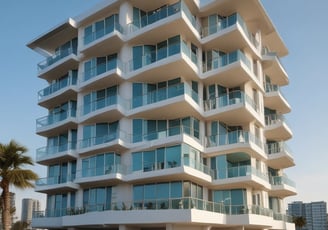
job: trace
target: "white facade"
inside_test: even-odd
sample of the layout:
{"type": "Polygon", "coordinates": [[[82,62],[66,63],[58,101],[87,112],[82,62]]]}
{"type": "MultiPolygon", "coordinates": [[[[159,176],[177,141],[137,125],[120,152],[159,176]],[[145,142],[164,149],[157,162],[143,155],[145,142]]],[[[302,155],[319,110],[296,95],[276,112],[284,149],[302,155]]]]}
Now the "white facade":
{"type": "Polygon", "coordinates": [[[292,133],[283,115],[290,112],[290,106],[279,89],[289,83],[288,76],[279,59],[287,55],[288,51],[259,0],[186,1],[168,0],[145,1],[131,0],[115,0],[104,2],[93,9],[60,25],[30,42],[28,46],[46,56],[46,60],[38,64],[39,69],[38,76],[48,82],[49,86],[39,91],[39,105],[47,109],[49,115],[37,119],[37,133],[47,139],[46,146],[37,150],[37,162],[48,167],[48,175],[38,181],[36,191],[47,193],[47,209],[34,215],[32,225],[37,228],[88,229],[217,229],[222,228],[245,229],[294,229],[285,213],[284,198],[296,194],[295,185],[282,171],[286,168],[294,166],[294,160],[285,142],[292,138],[292,133]]]}

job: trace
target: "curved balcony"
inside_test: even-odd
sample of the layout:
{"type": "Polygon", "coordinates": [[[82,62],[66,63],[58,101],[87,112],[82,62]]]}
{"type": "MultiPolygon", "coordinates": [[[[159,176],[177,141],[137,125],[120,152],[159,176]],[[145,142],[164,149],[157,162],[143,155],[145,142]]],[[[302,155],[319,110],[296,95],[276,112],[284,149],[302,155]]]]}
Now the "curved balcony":
{"type": "Polygon", "coordinates": [[[285,175],[281,176],[274,176],[270,177],[271,190],[269,191],[269,195],[272,196],[283,197],[295,195],[297,194],[295,184],[296,183],[291,180],[285,175]]]}
{"type": "Polygon", "coordinates": [[[165,80],[167,76],[181,76],[182,72],[186,80],[198,80],[198,69],[197,62],[198,64],[197,56],[192,53],[190,49],[185,42],[181,41],[182,42],[177,43],[142,56],[142,57],[130,60],[130,61],[124,64],[124,78],[130,81],[139,82],[155,82],[159,80],[157,79],[165,80]]]}
{"type": "Polygon", "coordinates": [[[115,184],[122,180],[122,176],[126,174],[127,173],[127,169],[124,165],[118,164],[114,165],[111,165],[100,168],[89,168],[78,171],[77,172],[75,183],[79,184],[82,186],[103,186],[104,184],[108,185],[109,184],[115,184]]]}
{"type": "MultiPolygon", "coordinates": [[[[82,207],[75,207],[63,209],[58,209],[33,212],[33,227],[43,227],[50,226],[54,228],[62,226],[93,226],[93,228],[101,228],[104,224],[114,226],[118,228],[122,221],[131,220],[135,222],[142,223],[144,226],[156,224],[165,230],[166,224],[158,225],[158,223],[185,222],[197,224],[201,218],[203,224],[229,226],[235,224],[252,227],[256,226],[270,228],[279,224],[284,227],[274,229],[285,229],[287,224],[292,223],[292,218],[284,214],[276,213],[270,209],[255,205],[249,205],[245,204],[239,205],[224,204],[223,202],[216,202],[190,197],[176,197],[174,198],[155,199],[147,200],[121,201],[109,203],[90,204],[82,207]],[[145,219],[145,215],[149,217],[145,219]]],[[[286,229],[292,229],[292,225],[291,227],[286,229]]]]}
{"type": "Polygon", "coordinates": [[[288,113],[291,111],[291,108],[289,104],[283,95],[278,85],[266,84],[265,88],[264,103],[265,107],[267,107],[273,110],[276,110],[279,114],[283,114],[288,113]]]}
{"type": "Polygon", "coordinates": [[[111,27],[105,28],[103,28],[91,33],[90,35],[84,36],[84,44],[81,49],[80,52],[85,56],[83,57],[88,57],[101,56],[110,53],[118,52],[123,45],[124,41],[123,35],[124,33],[123,27],[118,23],[114,23],[111,27]]]}
{"type": "Polygon", "coordinates": [[[290,128],[288,126],[283,115],[273,114],[269,115],[267,115],[265,116],[265,120],[266,126],[264,130],[266,139],[273,140],[286,140],[291,138],[292,136],[292,132],[290,128]]]}
{"type": "Polygon", "coordinates": [[[248,123],[252,121],[257,120],[259,123],[264,124],[263,117],[262,119],[259,112],[259,108],[257,105],[248,95],[241,91],[235,91],[228,94],[222,95],[222,96],[204,101],[204,115],[207,119],[216,120],[220,120],[220,121],[228,124],[231,123],[248,123]]]}
{"type": "Polygon", "coordinates": [[[65,50],[61,50],[57,52],[52,56],[43,61],[38,64],[38,76],[50,82],[50,81],[55,80],[57,76],[62,76],[67,73],[70,69],[78,69],[79,60],[77,56],[77,49],[73,47],[71,47],[65,50]]]}
{"type": "MultiPolygon", "coordinates": [[[[134,44],[143,44],[147,43],[151,44],[155,44],[163,38],[161,34],[166,34],[166,37],[171,37],[176,35],[176,31],[180,31],[181,34],[183,34],[194,43],[199,43],[199,35],[200,27],[197,23],[194,16],[191,13],[184,1],[178,1],[177,3],[170,5],[165,6],[167,2],[163,3],[160,8],[152,13],[141,17],[140,21],[134,22],[128,25],[127,36],[128,41],[134,44]],[[173,26],[175,29],[171,30],[173,26]]],[[[137,1],[134,6],[137,6],[144,3],[137,1]]]]}
{"type": "Polygon", "coordinates": [[[157,182],[161,181],[174,180],[191,180],[198,183],[203,184],[207,184],[211,183],[213,175],[213,171],[207,166],[201,163],[189,158],[184,158],[179,162],[174,161],[154,162],[150,162],[146,164],[143,164],[143,168],[141,171],[137,171],[131,172],[125,176],[127,182],[133,182],[142,181],[143,183],[150,182],[156,180],[157,182]]]}
{"type": "Polygon", "coordinates": [[[244,152],[250,154],[251,156],[258,157],[264,159],[268,159],[264,151],[264,146],[261,140],[251,133],[247,131],[238,130],[236,131],[229,132],[225,134],[214,135],[205,137],[206,148],[205,149],[205,154],[208,156],[227,154],[237,152],[244,152]]]}
{"type": "Polygon", "coordinates": [[[76,100],[77,98],[77,75],[70,74],[64,79],[51,84],[47,87],[43,89],[38,92],[38,104],[41,106],[48,108],[52,108],[56,106],[59,102],[63,102],[71,99],[72,100],[76,100]]]}
{"type": "Polygon", "coordinates": [[[36,187],[35,191],[38,192],[46,192],[44,193],[54,192],[58,193],[61,192],[74,191],[79,189],[79,186],[73,182],[75,179],[75,175],[66,175],[64,176],[58,176],[43,178],[38,179],[36,182],[36,187]]]}
{"type": "Polygon", "coordinates": [[[95,123],[104,121],[109,122],[120,120],[124,115],[123,115],[129,106],[127,101],[122,98],[118,95],[114,95],[112,96],[100,99],[96,101],[93,101],[89,104],[83,104],[81,108],[81,112],[80,121],[82,123],[95,123]]]}
{"type": "Polygon", "coordinates": [[[243,166],[230,167],[225,170],[219,170],[219,173],[215,172],[215,178],[212,183],[212,185],[215,189],[238,188],[247,186],[251,186],[254,188],[262,189],[265,188],[270,188],[268,175],[253,167],[249,165],[243,166]]]}
{"type": "Polygon", "coordinates": [[[200,110],[198,102],[199,98],[198,94],[192,90],[192,88],[186,83],[181,83],[167,87],[156,90],[144,95],[135,97],[132,99],[131,106],[132,107],[127,116],[137,117],[136,116],[142,117],[145,119],[155,119],[159,117],[166,119],[174,119],[178,117],[184,117],[189,116],[200,117],[200,110]],[[162,112],[165,111],[165,114],[162,112]]]}
{"type": "Polygon", "coordinates": [[[244,48],[252,52],[252,55],[259,56],[261,51],[260,44],[255,38],[248,30],[245,22],[242,18],[238,13],[235,13],[221,20],[219,24],[203,28],[201,36],[202,38],[201,42],[202,42],[204,49],[216,49],[230,51],[242,48],[244,48]]]}
{"type": "Polygon", "coordinates": [[[112,152],[126,151],[128,148],[128,144],[131,143],[129,135],[123,131],[119,130],[115,131],[117,132],[110,133],[106,135],[88,138],[79,141],[79,146],[78,153],[84,156],[90,155],[97,152],[104,151],[114,151],[112,152]]]}
{"type": "Polygon", "coordinates": [[[295,165],[291,150],[285,142],[276,142],[274,143],[268,143],[266,146],[266,152],[268,155],[268,159],[267,163],[269,167],[271,167],[275,169],[281,169],[291,167],[295,165]]]}
{"type": "Polygon", "coordinates": [[[287,73],[284,68],[279,58],[276,53],[272,52],[265,51],[262,55],[262,60],[263,72],[267,75],[269,75],[272,81],[273,82],[278,85],[286,85],[289,83],[289,79],[287,73]]]}
{"type": "Polygon", "coordinates": [[[250,61],[241,50],[236,50],[234,51],[202,63],[202,70],[201,79],[203,79],[206,84],[218,84],[223,85],[227,87],[234,87],[242,85],[246,82],[251,81],[257,89],[262,89],[262,85],[260,81],[256,75],[251,71],[252,67],[251,59],[250,61]]]}
{"type": "Polygon", "coordinates": [[[109,86],[118,85],[123,81],[122,76],[122,64],[120,60],[116,58],[114,59],[109,61],[105,64],[98,65],[97,67],[87,70],[82,74],[82,79],[79,83],[79,86],[81,90],[90,90],[96,88],[101,88],[105,85],[109,87],[109,86]]]}
{"type": "Polygon", "coordinates": [[[155,148],[165,146],[169,146],[173,144],[179,144],[184,143],[193,146],[197,149],[203,150],[203,140],[204,138],[199,135],[199,130],[193,129],[192,127],[181,125],[176,126],[172,126],[165,130],[159,130],[161,131],[147,133],[144,135],[133,135],[132,140],[133,144],[130,146],[136,151],[143,150],[149,148],[155,148]]]}
{"type": "Polygon", "coordinates": [[[36,130],[37,134],[44,136],[49,136],[57,134],[61,132],[66,131],[70,129],[76,129],[77,127],[76,109],[69,109],[68,111],[64,111],[39,118],[36,121],[36,130]]]}
{"type": "Polygon", "coordinates": [[[36,150],[36,162],[40,164],[48,165],[60,161],[68,161],[72,160],[77,159],[76,148],[76,142],[71,142],[66,144],[54,146],[48,146],[42,147],[36,150]]]}

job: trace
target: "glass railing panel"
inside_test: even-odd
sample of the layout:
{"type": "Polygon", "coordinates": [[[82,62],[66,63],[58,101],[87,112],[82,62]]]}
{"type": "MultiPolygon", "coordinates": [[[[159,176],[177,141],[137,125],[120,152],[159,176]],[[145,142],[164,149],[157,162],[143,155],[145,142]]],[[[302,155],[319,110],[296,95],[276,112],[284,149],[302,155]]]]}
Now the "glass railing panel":
{"type": "Polygon", "coordinates": [[[291,154],[292,152],[289,147],[285,142],[276,142],[274,143],[268,143],[266,146],[266,150],[267,154],[274,154],[283,152],[287,152],[287,153],[291,154]]]}
{"type": "Polygon", "coordinates": [[[122,174],[126,174],[126,169],[123,165],[119,164],[114,164],[110,165],[106,165],[103,167],[85,168],[83,170],[77,171],[77,178],[81,178],[99,176],[113,174],[118,173],[122,174]]]}
{"type": "Polygon", "coordinates": [[[272,92],[280,92],[280,87],[277,85],[272,84],[268,83],[266,83],[265,86],[265,90],[267,93],[272,92]]]}
{"type": "Polygon", "coordinates": [[[73,150],[77,149],[76,148],[76,142],[68,142],[70,143],[60,145],[52,146],[50,146],[42,147],[36,150],[36,159],[41,159],[41,158],[53,155],[57,153],[73,150]]]}
{"type": "Polygon", "coordinates": [[[106,26],[106,28],[103,28],[93,32],[92,33],[85,36],[84,37],[84,45],[87,45],[92,42],[103,37],[108,34],[113,33],[111,32],[117,31],[121,33],[122,35],[124,32],[123,27],[118,23],[114,23],[114,24],[106,26]]]}
{"type": "Polygon", "coordinates": [[[114,211],[143,210],[155,210],[178,209],[196,209],[204,211],[219,213],[227,215],[231,215],[252,214],[270,217],[276,220],[280,220],[286,222],[292,222],[292,218],[286,214],[274,213],[273,210],[256,205],[241,204],[237,205],[226,204],[223,202],[217,202],[209,201],[192,197],[178,197],[174,198],[159,198],[139,200],[115,202],[109,203],[98,203],[86,204],[81,207],[71,207],[63,209],[54,209],[42,211],[33,211],[33,218],[56,217],[71,215],[79,215],[94,211],[100,212],[110,210],[114,211]]]}
{"type": "Polygon", "coordinates": [[[245,22],[241,16],[237,13],[235,13],[233,14],[220,20],[218,24],[209,26],[210,27],[204,27],[202,30],[202,38],[204,38],[208,36],[222,31],[227,28],[237,24],[238,23],[241,27],[243,31],[246,35],[250,42],[254,45],[256,49],[259,49],[259,43],[256,39],[254,35],[250,33],[247,27],[245,22]]]}
{"type": "Polygon", "coordinates": [[[189,136],[199,141],[200,139],[199,134],[199,130],[196,130],[191,127],[187,126],[179,125],[181,126],[173,126],[166,130],[162,130],[154,132],[150,132],[146,134],[141,136],[137,135],[134,135],[132,139],[134,140],[134,143],[145,141],[149,141],[156,140],[173,136],[180,135],[184,134],[189,136]]]}
{"type": "Polygon", "coordinates": [[[62,79],[59,81],[54,83],[43,89],[38,92],[38,99],[40,100],[47,96],[48,96],[62,89],[66,88],[70,86],[77,85],[77,75],[75,74],[70,75],[66,78],[62,79]]]}
{"type": "Polygon", "coordinates": [[[120,139],[121,140],[128,143],[131,143],[131,139],[130,135],[129,135],[123,131],[119,130],[114,131],[106,135],[93,137],[80,140],[79,143],[79,147],[82,148],[86,148],[94,146],[103,144],[120,139]]]}
{"type": "MultiPolygon", "coordinates": [[[[88,104],[84,104],[82,105],[81,114],[82,116],[101,109],[107,107],[118,104],[123,100],[119,95],[111,95],[111,96],[104,98],[99,99],[95,101],[93,101],[88,104]]],[[[122,105],[124,106],[124,102],[122,105]]]]}
{"type": "Polygon", "coordinates": [[[206,174],[212,176],[210,177],[214,176],[214,173],[212,169],[206,165],[202,164],[201,162],[197,162],[196,160],[189,158],[185,158],[187,157],[183,158],[183,164],[184,166],[188,166],[192,168],[202,172],[206,174]]]}
{"type": "Polygon", "coordinates": [[[134,32],[142,28],[159,21],[177,13],[181,11],[181,4],[182,3],[178,2],[172,5],[162,7],[156,11],[152,13],[149,13],[142,17],[141,16],[140,23],[133,22],[129,24],[128,25],[128,31],[130,32],[134,32]]]}
{"type": "Polygon", "coordinates": [[[132,107],[135,108],[155,103],[172,98],[183,95],[184,94],[188,95],[193,98],[196,103],[198,103],[198,94],[192,90],[190,86],[188,84],[184,83],[180,83],[178,84],[152,91],[144,95],[140,96],[133,97],[132,102],[131,104],[135,106],[132,107]]]}
{"type": "Polygon", "coordinates": [[[235,92],[230,92],[229,94],[218,96],[220,97],[209,99],[204,101],[204,110],[207,111],[233,105],[242,103],[243,104],[244,104],[246,100],[245,99],[247,96],[244,92],[240,91],[233,91],[235,92]]]}
{"type": "Polygon", "coordinates": [[[283,176],[271,176],[270,179],[270,183],[273,185],[284,185],[284,184],[288,185],[292,187],[296,187],[296,186],[295,182],[290,179],[286,176],[285,175],[283,176]]]}
{"type": "Polygon", "coordinates": [[[52,114],[44,117],[42,117],[36,120],[36,123],[37,129],[40,128],[55,124],[59,122],[63,121],[69,118],[75,118],[76,116],[76,109],[69,109],[71,110],[61,112],[59,113],[52,114]]]}
{"type": "Polygon", "coordinates": [[[97,66],[93,68],[87,69],[83,74],[83,81],[87,81],[97,76],[106,72],[111,71],[117,69],[122,69],[121,67],[122,65],[120,60],[118,59],[113,59],[108,61],[107,62],[107,63],[100,64],[97,66]]]}
{"type": "Polygon", "coordinates": [[[70,48],[63,50],[61,50],[57,52],[52,56],[47,58],[47,59],[43,61],[38,64],[38,71],[41,71],[49,66],[66,57],[70,55],[71,54],[77,54],[77,47],[70,47],[70,48]]]}
{"type": "Polygon", "coordinates": [[[207,147],[214,147],[226,145],[242,143],[249,143],[249,132],[240,130],[235,131],[229,132],[225,134],[221,134],[209,136],[206,137],[207,141],[207,147]]]}
{"type": "Polygon", "coordinates": [[[167,58],[176,54],[178,54],[181,52],[180,43],[175,43],[177,44],[172,44],[165,48],[162,48],[158,50],[155,50],[147,54],[140,57],[141,58],[137,58],[130,60],[127,64],[126,62],[125,67],[124,69],[129,72],[139,69],[156,62],[165,58],[167,58]]]}
{"type": "Polygon", "coordinates": [[[85,139],[84,138],[81,142],[81,146],[79,147],[83,148],[92,147],[90,146],[98,145],[110,142],[115,140],[118,139],[119,135],[119,134],[118,130],[117,132],[111,133],[107,135],[94,137],[85,139]]]}
{"type": "Polygon", "coordinates": [[[72,175],[58,176],[43,178],[41,178],[36,181],[36,185],[39,186],[53,185],[60,184],[64,183],[71,182],[75,179],[75,174],[70,174],[72,175]]]}
{"type": "Polygon", "coordinates": [[[273,125],[280,122],[284,122],[285,120],[284,116],[280,114],[270,114],[265,116],[265,121],[266,125],[273,125]]]}
{"type": "Polygon", "coordinates": [[[213,59],[207,62],[203,62],[203,73],[223,67],[236,62],[238,61],[242,61],[248,68],[249,69],[251,69],[251,62],[242,51],[238,50],[232,52],[213,59]]]}

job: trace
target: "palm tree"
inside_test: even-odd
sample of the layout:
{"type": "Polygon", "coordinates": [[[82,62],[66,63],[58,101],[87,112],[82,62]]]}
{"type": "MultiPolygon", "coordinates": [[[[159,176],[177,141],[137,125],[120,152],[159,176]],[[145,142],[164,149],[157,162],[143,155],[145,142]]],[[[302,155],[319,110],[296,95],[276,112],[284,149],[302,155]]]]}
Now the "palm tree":
{"type": "Polygon", "coordinates": [[[21,168],[25,165],[34,165],[32,160],[29,156],[23,155],[27,152],[27,148],[18,144],[15,141],[11,140],[9,144],[0,144],[0,188],[2,189],[1,198],[2,222],[4,230],[9,230],[11,225],[11,216],[10,197],[10,193],[9,189],[10,185],[12,185],[18,188],[23,189],[35,187],[32,182],[38,179],[38,175],[31,170],[21,168]]]}
{"type": "Polygon", "coordinates": [[[302,226],[303,228],[306,224],[306,219],[302,216],[295,216],[294,215],[293,220],[294,225],[295,223],[296,229],[302,229],[302,226]]]}

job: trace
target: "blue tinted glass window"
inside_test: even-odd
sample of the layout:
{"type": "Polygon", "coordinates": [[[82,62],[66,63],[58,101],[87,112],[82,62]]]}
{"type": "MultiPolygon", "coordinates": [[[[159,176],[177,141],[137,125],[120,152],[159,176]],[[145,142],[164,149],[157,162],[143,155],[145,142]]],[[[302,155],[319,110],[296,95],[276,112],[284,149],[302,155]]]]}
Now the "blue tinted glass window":
{"type": "Polygon", "coordinates": [[[139,119],[134,119],[133,122],[133,143],[139,142],[142,141],[143,137],[143,120],[139,119]]]}
{"type": "Polygon", "coordinates": [[[132,154],[132,167],[133,171],[139,171],[143,169],[143,156],[142,152],[136,152],[132,154]]]}

